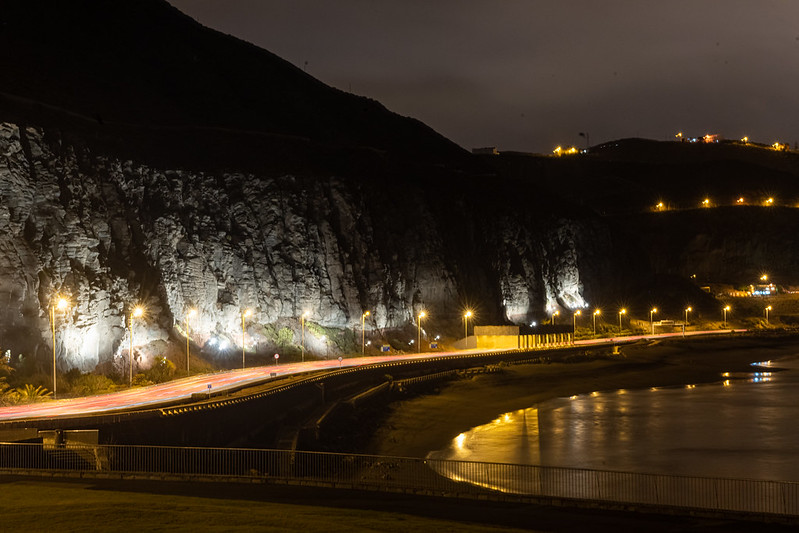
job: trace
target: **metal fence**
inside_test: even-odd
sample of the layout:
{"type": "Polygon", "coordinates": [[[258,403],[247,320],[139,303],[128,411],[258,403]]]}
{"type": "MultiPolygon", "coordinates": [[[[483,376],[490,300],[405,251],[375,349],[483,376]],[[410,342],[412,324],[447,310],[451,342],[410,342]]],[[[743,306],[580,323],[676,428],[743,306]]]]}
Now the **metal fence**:
{"type": "Polygon", "coordinates": [[[0,472],[20,473],[34,471],[72,472],[130,475],[197,477],[311,485],[398,492],[420,492],[439,495],[493,499],[550,498],[630,505],[648,505],[677,509],[745,513],[789,517],[799,517],[799,483],[647,474],[510,464],[276,450],[166,447],[116,445],[60,445],[0,443],[0,472]]]}

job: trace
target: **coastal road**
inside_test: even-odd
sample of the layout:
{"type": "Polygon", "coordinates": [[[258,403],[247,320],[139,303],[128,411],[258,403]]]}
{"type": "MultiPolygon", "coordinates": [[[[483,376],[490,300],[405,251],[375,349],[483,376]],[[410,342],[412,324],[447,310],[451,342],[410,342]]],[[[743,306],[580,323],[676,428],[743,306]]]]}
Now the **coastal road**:
{"type": "MultiPolygon", "coordinates": [[[[272,365],[207,374],[197,375],[152,386],[136,388],[109,394],[59,400],[0,408],[0,422],[4,421],[72,417],[161,407],[190,399],[192,394],[224,391],[263,384],[276,377],[390,362],[417,360],[485,353],[506,350],[480,350],[476,349],[447,352],[433,352],[420,354],[360,357],[337,360],[324,360],[272,365]]],[[[682,332],[651,335],[631,336],[576,341],[575,345],[586,347],[628,343],[644,340],[664,339],[683,336],[682,332]]],[[[745,332],[745,330],[706,331],[686,332],[685,336],[703,336],[745,332]]]]}

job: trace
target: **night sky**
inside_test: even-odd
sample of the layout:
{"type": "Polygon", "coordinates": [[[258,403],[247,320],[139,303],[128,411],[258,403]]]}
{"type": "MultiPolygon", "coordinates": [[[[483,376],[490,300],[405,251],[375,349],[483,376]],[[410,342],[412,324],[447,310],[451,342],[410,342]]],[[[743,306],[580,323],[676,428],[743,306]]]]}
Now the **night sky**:
{"type": "Polygon", "coordinates": [[[625,137],[672,139],[678,130],[692,136],[710,133],[768,143],[778,140],[794,144],[799,138],[799,2],[792,0],[593,1],[451,0],[170,0],[171,4],[203,24],[265,48],[333,87],[376,99],[395,112],[417,118],[465,148],[494,145],[503,150],[548,152],[558,144],[585,146],[578,132],[588,132],[592,144],[625,137]]]}

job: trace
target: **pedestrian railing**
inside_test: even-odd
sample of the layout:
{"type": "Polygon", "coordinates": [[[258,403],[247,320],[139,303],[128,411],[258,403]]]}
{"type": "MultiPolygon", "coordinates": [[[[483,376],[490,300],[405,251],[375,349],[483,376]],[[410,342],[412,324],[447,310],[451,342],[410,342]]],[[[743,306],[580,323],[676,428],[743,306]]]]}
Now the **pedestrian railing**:
{"type": "Polygon", "coordinates": [[[300,484],[370,490],[425,493],[436,495],[493,499],[555,499],[718,512],[730,512],[789,517],[799,517],[799,483],[649,474],[510,464],[277,450],[106,445],[0,444],[0,473],[28,473],[32,471],[96,473],[130,475],[197,477],[300,484]]]}

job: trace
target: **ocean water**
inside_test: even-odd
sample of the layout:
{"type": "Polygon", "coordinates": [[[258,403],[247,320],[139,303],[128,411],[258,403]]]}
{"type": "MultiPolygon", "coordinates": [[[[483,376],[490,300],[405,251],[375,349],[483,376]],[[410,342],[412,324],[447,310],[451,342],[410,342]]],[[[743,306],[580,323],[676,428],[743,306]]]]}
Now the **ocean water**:
{"type": "Polygon", "coordinates": [[[491,423],[476,427],[458,436],[445,449],[431,452],[430,458],[582,468],[646,473],[770,480],[799,481],[799,360],[799,356],[754,365],[751,372],[722,376],[718,383],[638,390],[611,390],[551,400],[529,408],[501,414],[491,423]]]}

